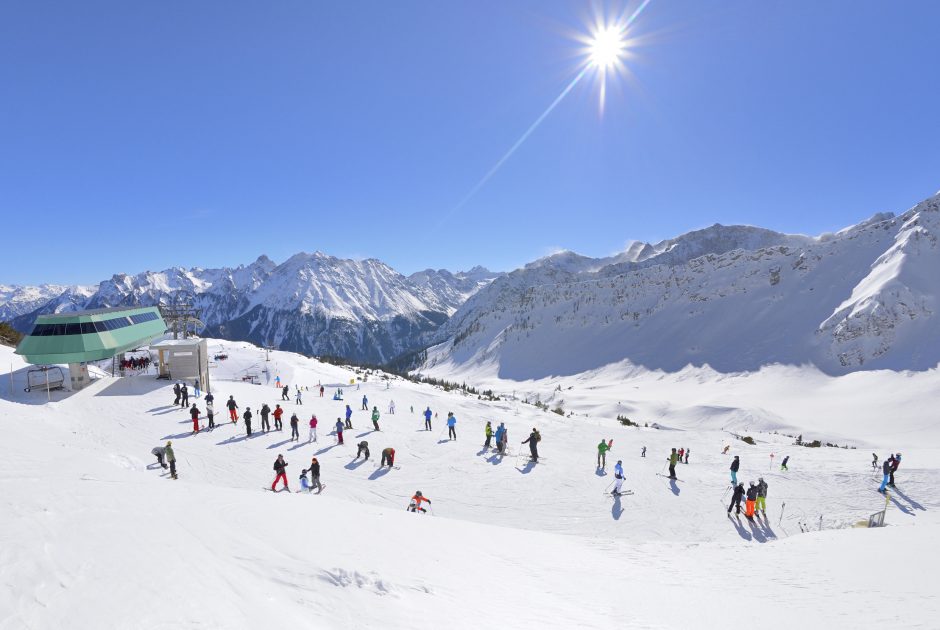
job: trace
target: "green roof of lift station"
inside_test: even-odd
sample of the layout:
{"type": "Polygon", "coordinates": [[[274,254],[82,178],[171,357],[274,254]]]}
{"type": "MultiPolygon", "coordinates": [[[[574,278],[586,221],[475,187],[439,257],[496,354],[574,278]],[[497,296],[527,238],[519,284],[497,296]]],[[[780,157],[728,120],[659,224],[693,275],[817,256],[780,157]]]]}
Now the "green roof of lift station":
{"type": "Polygon", "coordinates": [[[42,365],[87,362],[110,358],[122,352],[148,343],[166,333],[166,325],[161,316],[158,307],[117,307],[38,316],[32,331],[22,339],[16,350],[28,363],[42,365]]]}

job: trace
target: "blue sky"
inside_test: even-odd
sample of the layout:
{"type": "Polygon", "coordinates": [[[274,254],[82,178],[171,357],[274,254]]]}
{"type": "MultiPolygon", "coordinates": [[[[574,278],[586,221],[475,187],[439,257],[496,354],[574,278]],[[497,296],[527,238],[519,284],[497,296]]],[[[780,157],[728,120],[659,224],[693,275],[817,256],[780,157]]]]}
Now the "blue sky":
{"type": "Polygon", "coordinates": [[[586,30],[594,13],[615,15],[625,4],[535,0],[344,2],[281,0],[277,2],[58,2],[11,0],[0,4],[0,206],[3,218],[0,283],[92,283],[119,273],[181,265],[205,267],[248,263],[263,252],[279,263],[295,252],[319,250],[339,256],[380,258],[405,273],[428,267],[510,269],[561,247],[589,255],[608,255],[634,239],[654,241],[717,222],[754,224],[783,231],[815,234],[843,227],[880,211],[901,211],[940,189],[938,2],[653,0],[634,23],[629,76],[609,84],[603,116],[599,111],[597,85],[587,75],[479,192],[457,211],[452,210],[579,71],[583,59],[576,35],[586,30]]]}

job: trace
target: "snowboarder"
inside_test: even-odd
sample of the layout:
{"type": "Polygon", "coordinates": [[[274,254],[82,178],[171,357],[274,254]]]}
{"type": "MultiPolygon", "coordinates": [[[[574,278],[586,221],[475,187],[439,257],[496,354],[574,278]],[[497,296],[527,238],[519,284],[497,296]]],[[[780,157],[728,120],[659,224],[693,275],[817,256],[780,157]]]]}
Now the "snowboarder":
{"type": "Polygon", "coordinates": [[[641,457],[645,459],[647,448],[646,446],[643,446],[641,450],[641,457]]]}
{"type": "Polygon", "coordinates": [[[268,417],[271,411],[267,403],[264,403],[260,410],[261,424],[262,429],[265,433],[270,431],[270,426],[268,417]]]}
{"type": "Polygon", "coordinates": [[[419,489],[412,498],[409,506],[408,511],[415,512],[421,512],[426,514],[427,510],[420,506],[422,502],[427,502],[430,507],[431,500],[423,496],[422,492],[419,489]]]}
{"type": "Polygon", "coordinates": [[[485,441],[483,447],[485,449],[489,449],[493,435],[493,431],[492,426],[490,421],[487,421],[485,427],[484,431],[485,435],[485,441]]]}
{"type": "Polygon", "coordinates": [[[341,445],[344,444],[343,435],[344,426],[341,420],[337,419],[335,426],[335,430],[337,439],[337,443],[341,445]]]}
{"type": "Polygon", "coordinates": [[[247,435],[249,438],[252,434],[251,425],[252,414],[250,410],[250,407],[246,407],[246,411],[244,412],[242,417],[244,421],[246,429],[247,435]]]}
{"type": "Polygon", "coordinates": [[[362,400],[362,410],[364,410],[368,411],[368,400],[366,395],[363,395],[362,400]]]}
{"type": "Polygon", "coordinates": [[[193,434],[197,434],[199,431],[199,426],[198,419],[200,414],[200,410],[198,409],[196,404],[194,403],[190,409],[190,412],[193,424],[193,434]]]}
{"type": "Polygon", "coordinates": [[[877,471],[878,458],[877,454],[873,453],[872,469],[877,471]]]}
{"type": "Polygon", "coordinates": [[[351,408],[347,403],[345,413],[345,429],[353,429],[351,421],[352,412],[351,408]]]}
{"type": "Polygon", "coordinates": [[[759,510],[766,518],[766,500],[768,485],[762,477],[758,479],[757,490],[757,497],[755,510],[759,510]]]}
{"type": "Polygon", "coordinates": [[[188,407],[188,402],[189,394],[187,385],[184,382],[181,387],[181,398],[180,405],[182,409],[188,407]]]}
{"type": "Polygon", "coordinates": [[[878,490],[881,494],[886,492],[886,487],[890,481],[891,467],[891,460],[889,459],[884,461],[882,465],[883,473],[883,480],[878,490]]]}
{"type": "Polygon", "coordinates": [[[730,466],[731,478],[732,485],[735,486],[738,484],[736,475],[739,469],[740,463],[739,456],[735,455],[732,462],[730,466]]]}
{"type": "Polygon", "coordinates": [[[211,395],[206,395],[206,412],[208,423],[207,427],[210,431],[215,428],[214,419],[214,408],[213,401],[210,399],[211,395]]]}
{"type": "Polygon", "coordinates": [[[311,418],[309,422],[309,430],[308,443],[313,442],[317,442],[317,427],[318,421],[315,413],[311,418]]]}
{"type": "Polygon", "coordinates": [[[614,468],[615,476],[615,486],[613,492],[614,495],[621,495],[621,488],[625,477],[624,472],[622,466],[622,461],[618,460],[614,468]]]}
{"type": "Polygon", "coordinates": [[[449,439],[456,440],[456,431],[455,426],[457,420],[452,412],[448,412],[446,423],[448,428],[448,435],[449,439]]]}
{"type": "Polygon", "coordinates": [[[165,469],[169,468],[165,462],[165,448],[159,446],[152,449],[151,453],[156,456],[158,464],[165,469]]]}
{"type": "Polygon", "coordinates": [[[226,404],[230,414],[230,418],[232,423],[236,423],[238,418],[238,414],[237,412],[238,406],[232,394],[226,404]]]}
{"type": "Polygon", "coordinates": [[[170,441],[168,441],[165,448],[165,453],[166,459],[169,464],[171,479],[177,479],[176,464],[176,458],[170,441]]]}
{"type": "Polygon", "coordinates": [[[749,520],[753,520],[754,513],[758,490],[755,482],[751,481],[746,494],[746,506],[745,515],[749,520]]]}
{"type": "Polygon", "coordinates": [[[669,479],[677,479],[675,472],[675,467],[678,460],[678,456],[676,448],[673,447],[670,455],[667,459],[669,463],[669,479]]]}
{"type": "Polygon", "coordinates": [[[283,414],[283,409],[276,403],[276,407],[273,413],[275,425],[275,430],[282,431],[283,427],[281,418],[283,414]]]}
{"type": "Polygon", "coordinates": [[[540,434],[535,427],[533,428],[531,433],[527,440],[523,441],[522,444],[529,444],[531,460],[537,463],[539,458],[537,445],[541,438],[540,434]]]}
{"type": "Polygon", "coordinates": [[[284,385],[282,389],[282,401],[289,401],[289,385],[284,385]]]}
{"type": "Polygon", "coordinates": [[[598,451],[597,458],[597,469],[606,469],[606,453],[610,448],[606,440],[603,438],[597,447],[598,451]]]}
{"type": "Polygon", "coordinates": [[[739,515],[741,510],[741,501],[745,494],[745,488],[744,488],[743,482],[734,487],[732,498],[727,511],[729,516],[733,507],[736,509],[736,514],[739,515]]]}
{"type": "Polygon", "coordinates": [[[684,462],[686,464],[690,463],[688,462],[690,451],[690,449],[686,447],[685,451],[684,462]]]}
{"type": "Polygon", "coordinates": [[[425,422],[425,430],[429,431],[432,430],[432,425],[431,421],[432,413],[429,406],[424,412],[425,422]]]}
{"type": "Polygon", "coordinates": [[[381,466],[385,466],[392,467],[394,464],[395,452],[394,448],[389,447],[384,449],[381,454],[381,466]]]}
{"type": "Polygon", "coordinates": [[[380,431],[378,422],[380,417],[380,413],[377,408],[377,406],[374,406],[372,411],[371,418],[375,431],[380,431]]]}
{"type": "Polygon", "coordinates": [[[363,440],[356,446],[358,446],[356,458],[353,461],[357,460],[360,456],[364,455],[364,460],[368,460],[370,456],[370,453],[367,441],[363,440]]]}
{"type": "Polygon", "coordinates": [[[388,411],[389,415],[394,415],[395,413],[395,403],[393,399],[389,404],[388,411]]]}
{"type": "Polygon", "coordinates": [[[781,471],[787,471],[788,469],[787,464],[788,466],[789,455],[788,455],[786,456],[785,456],[781,463],[781,471]]]}
{"type": "Polygon", "coordinates": [[[283,488],[289,492],[288,482],[285,469],[289,465],[284,459],[283,455],[280,453],[274,463],[273,468],[276,473],[275,479],[271,486],[271,490],[274,491],[279,480],[283,480],[283,488]]]}
{"type": "Polygon", "coordinates": [[[179,405],[181,397],[181,390],[180,383],[178,382],[174,384],[173,389],[175,396],[173,406],[179,405]]]}
{"type": "Polygon", "coordinates": [[[316,486],[318,493],[322,492],[323,487],[320,481],[320,465],[316,457],[313,457],[311,463],[309,470],[311,478],[311,488],[316,486]]]}
{"type": "Polygon", "coordinates": [[[290,441],[299,441],[299,420],[295,412],[290,419],[291,432],[291,436],[290,441]]]}

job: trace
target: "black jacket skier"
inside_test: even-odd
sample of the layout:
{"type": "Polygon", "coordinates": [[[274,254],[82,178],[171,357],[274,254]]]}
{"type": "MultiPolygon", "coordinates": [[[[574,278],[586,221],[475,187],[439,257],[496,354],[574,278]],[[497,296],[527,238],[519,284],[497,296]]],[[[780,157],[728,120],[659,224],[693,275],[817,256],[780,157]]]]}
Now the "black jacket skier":
{"type": "Polygon", "coordinates": [[[740,464],[740,461],[737,455],[734,459],[730,466],[730,470],[734,472],[738,472],[740,464]]]}
{"type": "Polygon", "coordinates": [[[740,514],[741,509],[741,501],[745,493],[743,482],[735,486],[730,504],[727,511],[730,514],[733,507],[736,508],[736,514],[740,514]]]}
{"type": "Polygon", "coordinates": [[[247,435],[251,436],[252,432],[251,427],[252,412],[251,414],[250,408],[246,408],[246,410],[243,415],[243,419],[246,427],[247,435]]]}
{"type": "Polygon", "coordinates": [[[260,410],[261,422],[262,426],[262,430],[266,432],[270,430],[270,425],[268,419],[271,410],[266,402],[260,410]]]}
{"type": "Polygon", "coordinates": [[[174,407],[180,403],[181,393],[181,388],[179,383],[175,383],[173,389],[175,396],[175,398],[173,403],[174,407]]]}
{"type": "Polygon", "coordinates": [[[532,460],[537,462],[539,457],[538,453],[538,449],[537,445],[541,438],[539,433],[536,428],[533,428],[532,432],[526,440],[521,443],[524,444],[529,443],[531,458],[532,460]]]}
{"type": "Polygon", "coordinates": [[[370,456],[370,453],[367,441],[364,440],[358,443],[358,447],[357,454],[355,459],[357,459],[364,454],[364,459],[368,460],[370,456]]]}

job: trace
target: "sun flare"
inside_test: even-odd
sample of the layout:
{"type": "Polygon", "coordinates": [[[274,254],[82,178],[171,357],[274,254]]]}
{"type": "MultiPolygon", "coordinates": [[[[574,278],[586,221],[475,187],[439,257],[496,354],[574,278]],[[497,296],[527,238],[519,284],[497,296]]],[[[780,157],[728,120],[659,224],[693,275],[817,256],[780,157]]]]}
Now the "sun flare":
{"type": "Polygon", "coordinates": [[[589,60],[591,64],[603,70],[610,68],[620,60],[624,52],[625,42],[621,29],[616,26],[610,26],[598,30],[593,35],[589,45],[589,60]]]}

